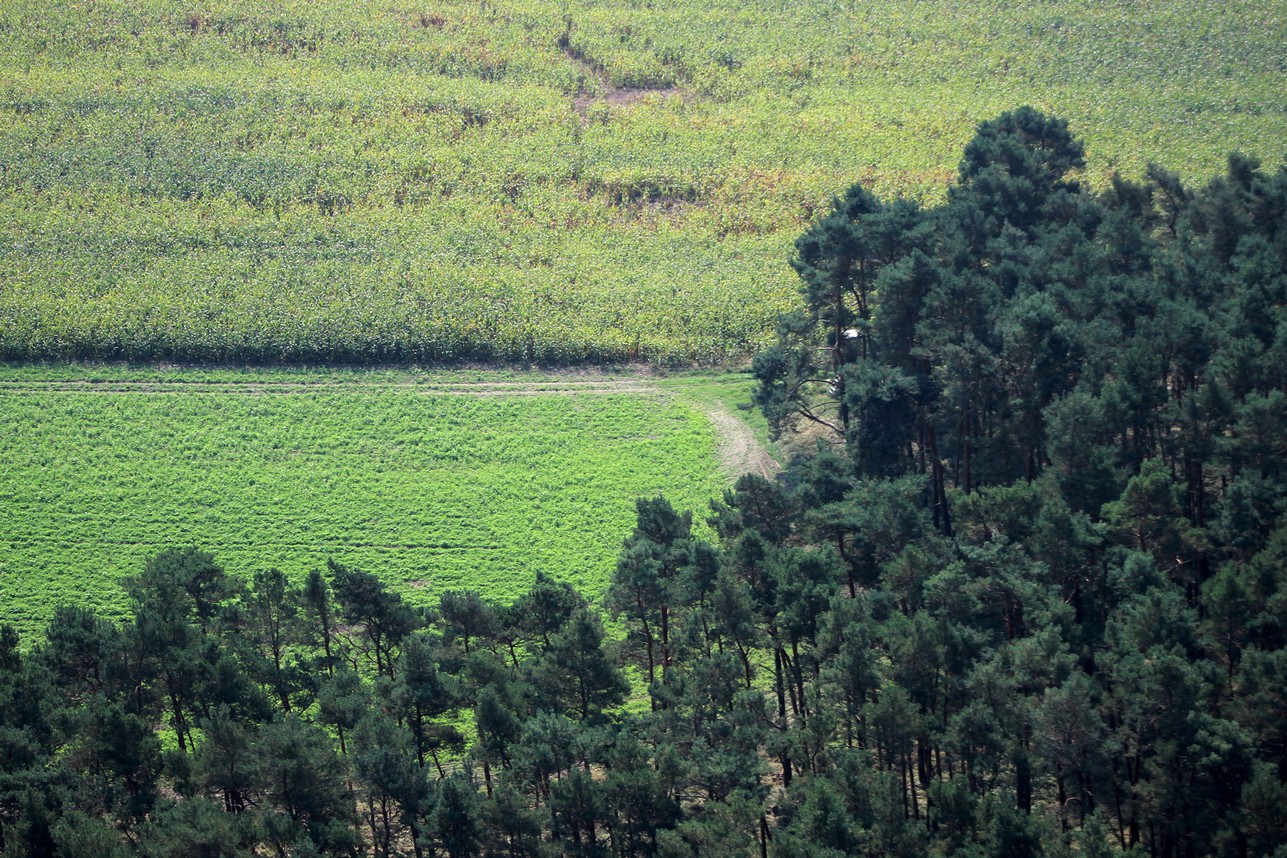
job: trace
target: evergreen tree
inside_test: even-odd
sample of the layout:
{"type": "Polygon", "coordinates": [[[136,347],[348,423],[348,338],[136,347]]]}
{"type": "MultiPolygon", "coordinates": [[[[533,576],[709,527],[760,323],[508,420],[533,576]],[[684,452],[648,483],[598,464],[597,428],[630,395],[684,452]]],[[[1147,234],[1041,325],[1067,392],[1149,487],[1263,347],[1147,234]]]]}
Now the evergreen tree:
{"type": "Polygon", "coordinates": [[[562,632],[552,637],[550,648],[532,668],[532,681],[540,693],[544,706],[554,711],[565,711],[583,721],[597,718],[607,709],[624,701],[628,687],[620,672],[603,650],[604,633],[598,616],[583,608],[574,613],[562,632]]]}

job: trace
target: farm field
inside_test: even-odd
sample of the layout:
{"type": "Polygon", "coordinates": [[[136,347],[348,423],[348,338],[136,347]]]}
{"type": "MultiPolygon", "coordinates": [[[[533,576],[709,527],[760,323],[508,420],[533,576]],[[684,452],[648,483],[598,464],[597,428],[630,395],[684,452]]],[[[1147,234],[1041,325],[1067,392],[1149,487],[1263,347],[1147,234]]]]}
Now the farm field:
{"type": "Polygon", "coordinates": [[[572,582],[593,599],[605,587],[621,544],[634,525],[634,498],[664,493],[678,506],[703,513],[725,484],[714,430],[704,411],[745,393],[744,376],[706,378],[692,394],[693,379],[653,380],[638,375],[486,373],[334,372],[12,367],[0,371],[0,586],[0,613],[26,636],[38,632],[58,602],[82,603],[117,616],[125,608],[117,579],[141,571],[143,560],[163,547],[192,544],[210,550],[229,571],[242,575],[273,566],[299,579],[328,558],[378,574],[415,603],[426,604],[447,589],[474,589],[501,600],[528,587],[538,570],[572,582]]]}
{"type": "Polygon", "coordinates": [[[941,202],[976,123],[1026,102],[1065,119],[1087,143],[1089,180],[1102,186],[1113,171],[1137,178],[1149,158],[1197,183],[1216,173],[1235,148],[1274,163],[1284,156],[1287,6],[1282,0],[1207,5],[1167,0],[1145,3],[858,2],[750,0],[733,4],[455,0],[423,4],[347,0],[247,2],[9,0],[0,11],[0,359],[71,357],[275,362],[644,361],[710,364],[743,359],[771,338],[774,318],[796,300],[790,243],[842,188],[861,178],[877,193],[941,202]]]}

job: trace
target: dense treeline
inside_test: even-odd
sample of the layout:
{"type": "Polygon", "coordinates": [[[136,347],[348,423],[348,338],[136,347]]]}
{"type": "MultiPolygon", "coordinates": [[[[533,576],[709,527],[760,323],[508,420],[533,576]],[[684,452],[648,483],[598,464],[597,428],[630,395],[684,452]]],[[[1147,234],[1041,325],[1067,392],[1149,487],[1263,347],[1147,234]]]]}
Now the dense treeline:
{"type": "MultiPolygon", "coordinates": [[[[1120,848],[1141,843],[1152,855],[1255,854],[1282,842],[1286,655],[1282,649],[1287,439],[1287,167],[1267,175],[1252,158],[1230,156],[1227,174],[1196,190],[1154,166],[1141,184],[1115,178],[1107,192],[1093,196],[1077,181],[1084,149],[1061,122],[1026,107],[984,124],[967,148],[947,204],[929,212],[903,200],[884,202],[856,186],[796,244],[805,308],[781,322],[779,344],[756,357],[757,398],[778,432],[808,424],[845,443],[844,461],[815,460],[808,475],[788,479],[797,539],[833,546],[857,602],[883,606],[905,630],[889,641],[891,665],[908,658],[915,667],[892,678],[906,698],[902,775],[915,818],[917,786],[926,793],[930,834],[960,791],[985,798],[1002,789],[1026,815],[1045,789],[1060,827],[1106,822],[1120,848]]],[[[880,671],[847,709],[861,725],[861,705],[893,706],[880,671]]]]}
{"type": "Polygon", "coordinates": [[[781,343],[757,358],[758,397],[777,430],[816,425],[826,437],[773,481],[747,475],[710,510],[711,542],[664,499],[643,499],[600,609],[564,584],[543,578],[509,606],[453,591],[432,611],[414,611],[371,575],[334,564],[298,585],[272,570],[239,582],[196,549],[163,553],[127,584],[134,619],[114,626],[77,607],[60,608],[43,639],[23,653],[11,632],[0,637],[0,835],[6,855],[285,855],[1016,855],[1282,856],[1287,837],[1287,483],[1287,404],[1287,176],[1233,157],[1228,176],[1191,190],[1160,170],[1092,196],[1075,181],[1082,151],[1062,123],[1025,109],[981,126],[947,205],[928,211],[853,189],[796,246],[807,309],[783,321],[781,343]],[[619,644],[603,631],[605,611],[625,630],[619,644]]]}

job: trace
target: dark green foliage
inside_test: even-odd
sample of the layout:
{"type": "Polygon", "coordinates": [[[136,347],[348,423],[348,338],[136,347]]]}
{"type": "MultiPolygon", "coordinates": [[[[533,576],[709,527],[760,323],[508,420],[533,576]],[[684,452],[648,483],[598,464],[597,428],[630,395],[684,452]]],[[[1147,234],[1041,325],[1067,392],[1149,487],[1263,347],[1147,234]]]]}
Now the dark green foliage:
{"type": "Polygon", "coordinates": [[[263,789],[260,773],[260,756],[254,742],[255,736],[246,726],[237,722],[227,707],[220,707],[201,723],[204,739],[193,760],[194,775],[204,791],[221,796],[224,809],[230,813],[241,813],[258,800],[263,789]]]}
{"type": "Polygon", "coordinates": [[[494,637],[500,631],[500,619],[494,607],[483,600],[482,596],[475,591],[447,591],[440,599],[439,610],[444,626],[445,643],[458,645],[467,657],[472,647],[478,647],[480,638],[484,640],[494,637]]]}
{"type": "Polygon", "coordinates": [[[551,579],[543,573],[538,572],[533,587],[522,595],[505,611],[512,641],[523,642],[549,649],[551,635],[560,630],[576,609],[585,603],[584,597],[575,591],[568,583],[551,579]]]}
{"type": "Polygon", "coordinates": [[[395,842],[408,837],[414,842],[419,840],[424,829],[423,819],[430,806],[429,783],[424,777],[423,766],[413,752],[414,745],[406,730],[379,709],[370,709],[352,731],[350,756],[356,781],[359,785],[360,805],[366,807],[371,842],[378,856],[395,855],[395,842]]]}
{"type": "Polygon", "coordinates": [[[468,777],[458,773],[453,775],[442,782],[437,803],[431,822],[434,834],[442,849],[449,858],[471,858],[481,853],[481,841],[478,821],[479,811],[479,795],[474,785],[468,777]]]}
{"type": "MultiPolygon", "coordinates": [[[[822,640],[823,694],[844,705],[844,742],[876,748],[876,767],[898,775],[903,809],[952,850],[1034,855],[1050,835],[1024,818],[1044,796],[1056,802],[1064,831],[1111,813],[1117,847],[1141,846],[1156,855],[1212,854],[1239,837],[1222,819],[1251,777],[1248,723],[1267,739],[1262,707],[1237,700],[1239,689],[1282,687],[1266,675],[1284,641],[1259,592],[1281,593],[1281,576],[1252,569],[1282,519],[1281,377],[1269,349],[1283,337],[1285,171],[1264,174],[1255,160],[1232,156],[1226,177],[1193,191],[1159,168],[1141,186],[1118,180],[1099,198],[1078,185],[1083,149],[1064,124],[1026,107],[981,125],[945,207],[908,216],[934,233],[904,229],[905,245],[883,264],[869,295],[824,288],[841,281],[884,207],[867,193],[853,189],[797,244],[805,313],[783,318],[780,343],[757,363],[760,402],[775,427],[827,415],[857,474],[836,490],[837,467],[795,466],[785,476],[804,506],[800,542],[833,545],[844,562],[854,609],[839,601],[822,640]],[[957,814],[956,833],[936,804],[959,808],[1000,791],[1011,800],[957,814]],[[889,476],[921,480],[925,491],[897,491],[889,476]],[[871,609],[887,597],[900,611],[884,620],[871,609]],[[1264,651],[1250,642],[1262,627],[1274,640],[1264,651]],[[840,350],[839,319],[858,353],[840,350]],[[809,356],[831,354],[831,376],[809,356]]],[[[785,840],[788,850],[860,849],[827,797],[805,792],[785,840]]],[[[752,589],[779,599],[768,551],[742,537],[734,554],[752,589]]],[[[805,581],[793,573],[789,601],[808,596],[805,581]]],[[[720,513],[721,532],[736,536],[735,518],[720,513]]]]}
{"type": "Polygon", "coordinates": [[[323,730],[290,714],[264,726],[257,747],[260,754],[260,771],[266,800],[281,813],[271,824],[273,831],[271,838],[281,844],[290,843],[305,835],[319,846],[342,844],[354,813],[348,791],[336,774],[344,770],[340,760],[323,730]]]}
{"type": "Polygon", "coordinates": [[[487,787],[490,793],[492,785],[492,768],[499,765],[507,770],[512,764],[511,749],[519,739],[521,728],[518,716],[493,686],[487,685],[480,690],[474,709],[477,742],[473,751],[482,764],[487,787]]]}
{"type": "Polygon", "coordinates": [[[377,674],[392,677],[395,671],[396,656],[400,643],[412,630],[415,621],[410,608],[403,603],[401,597],[391,591],[372,573],[348,568],[328,560],[328,568],[332,576],[331,585],[342,617],[357,631],[355,649],[364,655],[377,674]]]}
{"type": "Polygon", "coordinates": [[[601,622],[597,615],[584,608],[574,613],[562,631],[552,638],[550,648],[532,667],[532,682],[539,695],[540,707],[555,711],[567,712],[582,721],[596,718],[607,709],[624,701],[628,687],[620,672],[604,652],[604,636],[601,622]]]}
{"type": "Polygon", "coordinates": [[[363,684],[361,677],[354,670],[342,669],[337,671],[323,683],[319,691],[319,707],[317,716],[320,723],[332,725],[336,728],[341,753],[347,753],[345,732],[356,725],[370,705],[370,688],[363,684]]]}
{"type": "Polygon", "coordinates": [[[255,840],[252,833],[244,829],[244,819],[226,812],[218,803],[201,797],[196,797],[161,808],[140,832],[138,853],[149,858],[173,858],[179,856],[198,858],[247,858],[255,854],[253,848],[255,840]]]}
{"type": "Polygon", "coordinates": [[[394,685],[390,702],[399,719],[407,724],[414,741],[415,757],[420,768],[425,768],[427,757],[432,757],[440,773],[442,769],[438,759],[438,750],[445,748],[457,751],[463,748],[464,739],[454,727],[441,722],[442,717],[454,711],[457,706],[457,694],[451,681],[439,673],[439,662],[423,632],[409,637],[399,662],[398,679],[394,685]]]}
{"type": "Polygon", "coordinates": [[[285,712],[291,712],[292,697],[305,681],[297,664],[288,663],[288,647],[302,636],[302,628],[298,621],[300,613],[300,598],[291,588],[284,574],[275,568],[255,573],[251,588],[244,601],[245,618],[260,661],[257,672],[273,693],[285,712]]]}

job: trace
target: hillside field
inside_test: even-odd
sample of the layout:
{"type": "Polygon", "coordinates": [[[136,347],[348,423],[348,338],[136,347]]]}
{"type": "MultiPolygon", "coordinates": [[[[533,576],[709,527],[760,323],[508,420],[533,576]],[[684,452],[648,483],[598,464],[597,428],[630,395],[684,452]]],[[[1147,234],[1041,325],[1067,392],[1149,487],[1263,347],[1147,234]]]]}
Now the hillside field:
{"type": "Polygon", "coordinates": [[[213,552],[229,571],[243,576],[273,566],[298,579],[330,558],[378,574],[416,604],[426,604],[448,589],[474,589],[502,601],[528,588],[538,570],[574,583],[592,599],[602,591],[635,520],[634,498],[661,493],[701,518],[727,479],[716,458],[718,438],[703,410],[744,395],[744,376],[651,381],[634,375],[535,376],[521,373],[291,372],[31,367],[0,372],[0,592],[0,614],[26,636],[38,631],[59,602],[81,603],[117,616],[125,609],[118,578],[141,571],[144,559],[165,546],[197,545],[213,552]]]}
{"type": "Polygon", "coordinates": [[[1066,119],[1087,144],[1089,181],[1100,187],[1114,170],[1138,178],[1147,158],[1197,183],[1218,172],[1232,149],[1278,164],[1287,138],[1287,3],[1271,2],[851,2],[641,2],[263,0],[10,0],[0,7],[0,359],[77,357],[252,362],[598,361],[713,362],[742,360],[771,338],[775,316],[796,301],[790,243],[846,185],[862,179],[877,193],[941,202],[976,123],[1025,103],[1066,119]]]}

